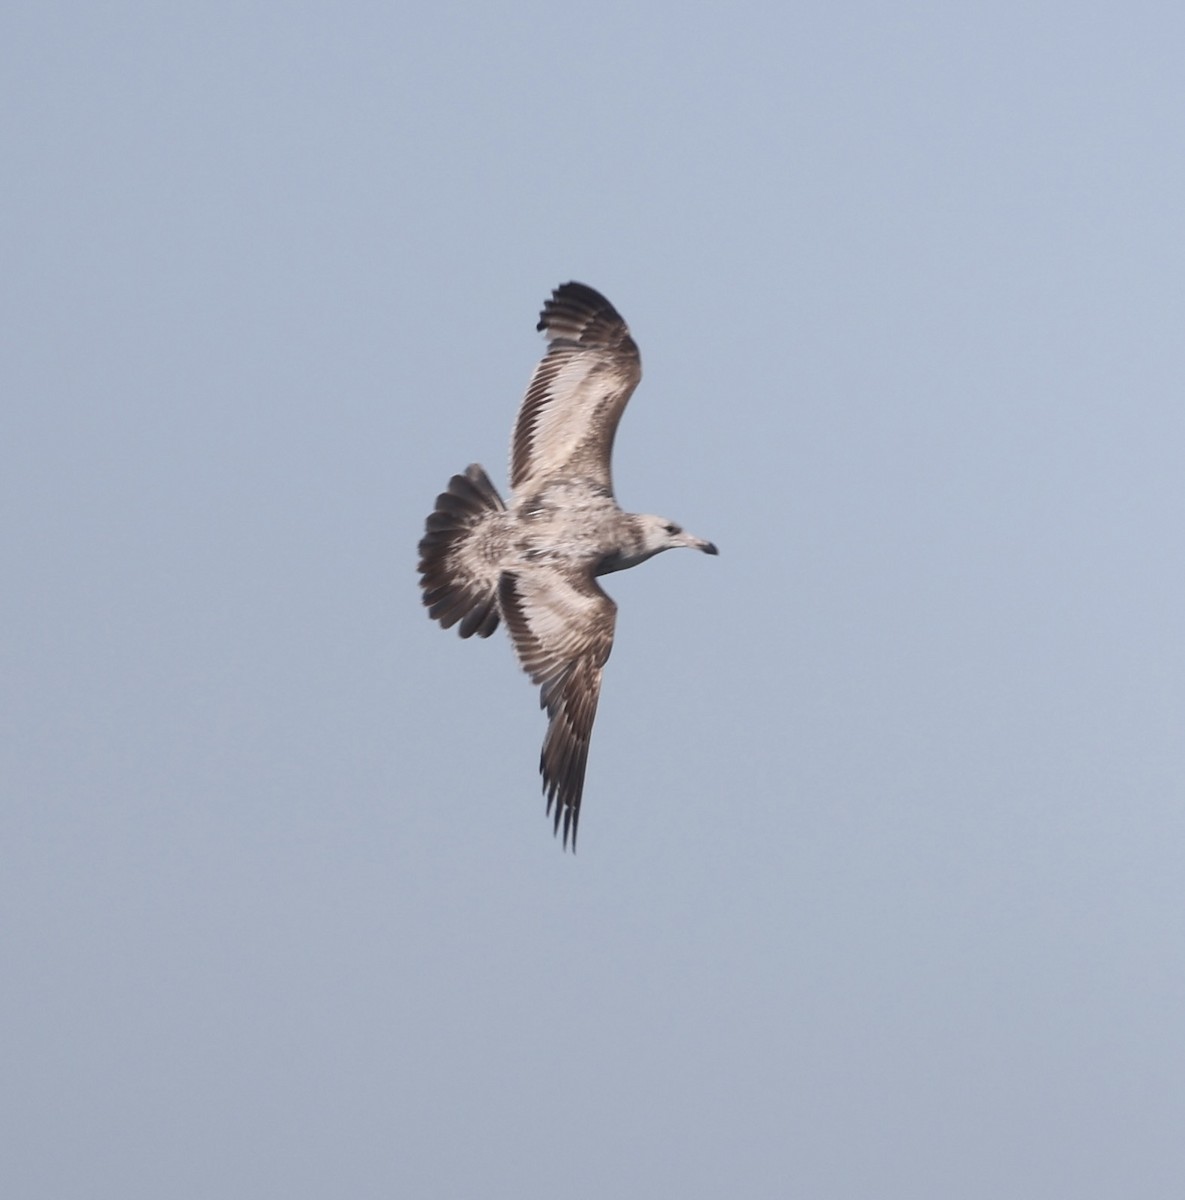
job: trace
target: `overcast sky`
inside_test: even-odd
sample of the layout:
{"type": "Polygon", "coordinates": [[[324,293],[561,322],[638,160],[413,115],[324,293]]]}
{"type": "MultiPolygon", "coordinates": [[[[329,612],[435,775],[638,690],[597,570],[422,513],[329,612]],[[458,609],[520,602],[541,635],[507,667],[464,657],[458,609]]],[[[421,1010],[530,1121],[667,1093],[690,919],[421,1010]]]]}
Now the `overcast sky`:
{"type": "Polygon", "coordinates": [[[48,3],[0,17],[2,180],[0,795],[0,1193],[57,1200],[650,1197],[845,1200],[1176,1199],[1185,1194],[1185,236],[1185,10],[1175,3],[689,4],[48,3]],[[647,372],[618,434],[615,480],[624,507],[665,514],[720,546],[720,558],[673,553],[605,581],[620,610],[592,748],[576,857],[553,839],[536,771],[545,718],[504,637],[466,643],[429,622],[418,600],[415,547],[437,491],[475,460],[503,487],[511,423],[543,342],[533,329],[542,300],[568,278],[598,287],[631,323],[647,372]]]}

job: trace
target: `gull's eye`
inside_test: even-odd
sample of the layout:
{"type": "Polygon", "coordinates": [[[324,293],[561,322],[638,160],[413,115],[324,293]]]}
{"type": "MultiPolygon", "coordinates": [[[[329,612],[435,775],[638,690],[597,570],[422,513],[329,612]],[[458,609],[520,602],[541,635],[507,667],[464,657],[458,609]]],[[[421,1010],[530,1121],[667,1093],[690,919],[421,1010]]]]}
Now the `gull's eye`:
{"type": "Polygon", "coordinates": [[[667,523],[664,527],[664,531],[669,535],[674,535],[680,533],[680,529],[675,523],[667,523]]]}

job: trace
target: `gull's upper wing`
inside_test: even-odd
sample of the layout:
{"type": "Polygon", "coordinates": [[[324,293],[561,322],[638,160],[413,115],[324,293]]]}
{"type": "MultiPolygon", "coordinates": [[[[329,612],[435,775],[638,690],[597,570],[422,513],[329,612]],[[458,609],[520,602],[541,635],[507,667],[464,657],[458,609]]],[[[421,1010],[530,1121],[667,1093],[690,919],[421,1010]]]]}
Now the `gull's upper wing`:
{"type": "Polygon", "coordinates": [[[564,844],[575,844],[589,742],[597,708],[603,667],[611,651],[615,627],[616,605],[588,572],[567,573],[561,566],[545,565],[503,574],[499,586],[499,605],[523,668],[541,688],[541,706],[548,711],[549,725],[542,749],[540,767],[549,815],[555,804],[554,828],[557,833],[562,823],[564,844]]]}
{"type": "Polygon", "coordinates": [[[516,421],[511,450],[511,487],[516,490],[554,476],[586,478],[612,491],[610,459],[618,421],[641,376],[640,353],[623,319],[606,299],[587,285],[571,282],[558,287],[543,308],[537,328],[548,336],[548,350],[533,374],[516,421]]]}

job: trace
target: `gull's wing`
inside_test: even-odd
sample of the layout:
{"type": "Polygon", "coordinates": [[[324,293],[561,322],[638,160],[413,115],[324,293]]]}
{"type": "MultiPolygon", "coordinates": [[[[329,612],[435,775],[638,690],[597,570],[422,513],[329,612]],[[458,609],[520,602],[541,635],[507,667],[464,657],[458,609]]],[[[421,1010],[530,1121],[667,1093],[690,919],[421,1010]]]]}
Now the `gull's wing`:
{"type": "Polygon", "coordinates": [[[518,414],[511,449],[511,486],[515,491],[554,476],[586,478],[612,491],[610,462],[614,436],[623,410],[641,377],[640,353],[623,319],[605,298],[588,286],[572,281],[557,288],[543,308],[537,328],[548,336],[548,351],[535,370],[518,414]]]}
{"type": "Polygon", "coordinates": [[[575,845],[588,748],[597,707],[603,668],[612,648],[617,605],[586,572],[569,573],[557,566],[547,565],[502,574],[499,587],[499,605],[522,666],[541,690],[541,706],[548,711],[549,725],[542,749],[540,767],[549,815],[555,804],[554,829],[558,833],[562,822],[564,846],[575,845]]]}

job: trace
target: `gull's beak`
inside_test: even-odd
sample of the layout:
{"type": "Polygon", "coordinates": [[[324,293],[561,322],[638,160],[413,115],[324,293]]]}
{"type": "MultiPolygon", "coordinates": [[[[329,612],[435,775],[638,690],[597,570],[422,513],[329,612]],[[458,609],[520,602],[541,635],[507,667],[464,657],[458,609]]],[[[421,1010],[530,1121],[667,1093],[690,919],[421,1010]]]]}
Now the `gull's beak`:
{"type": "Polygon", "coordinates": [[[696,549],[713,556],[718,555],[718,550],[714,543],[689,535],[685,535],[685,542],[688,547],[696,549]]]}

